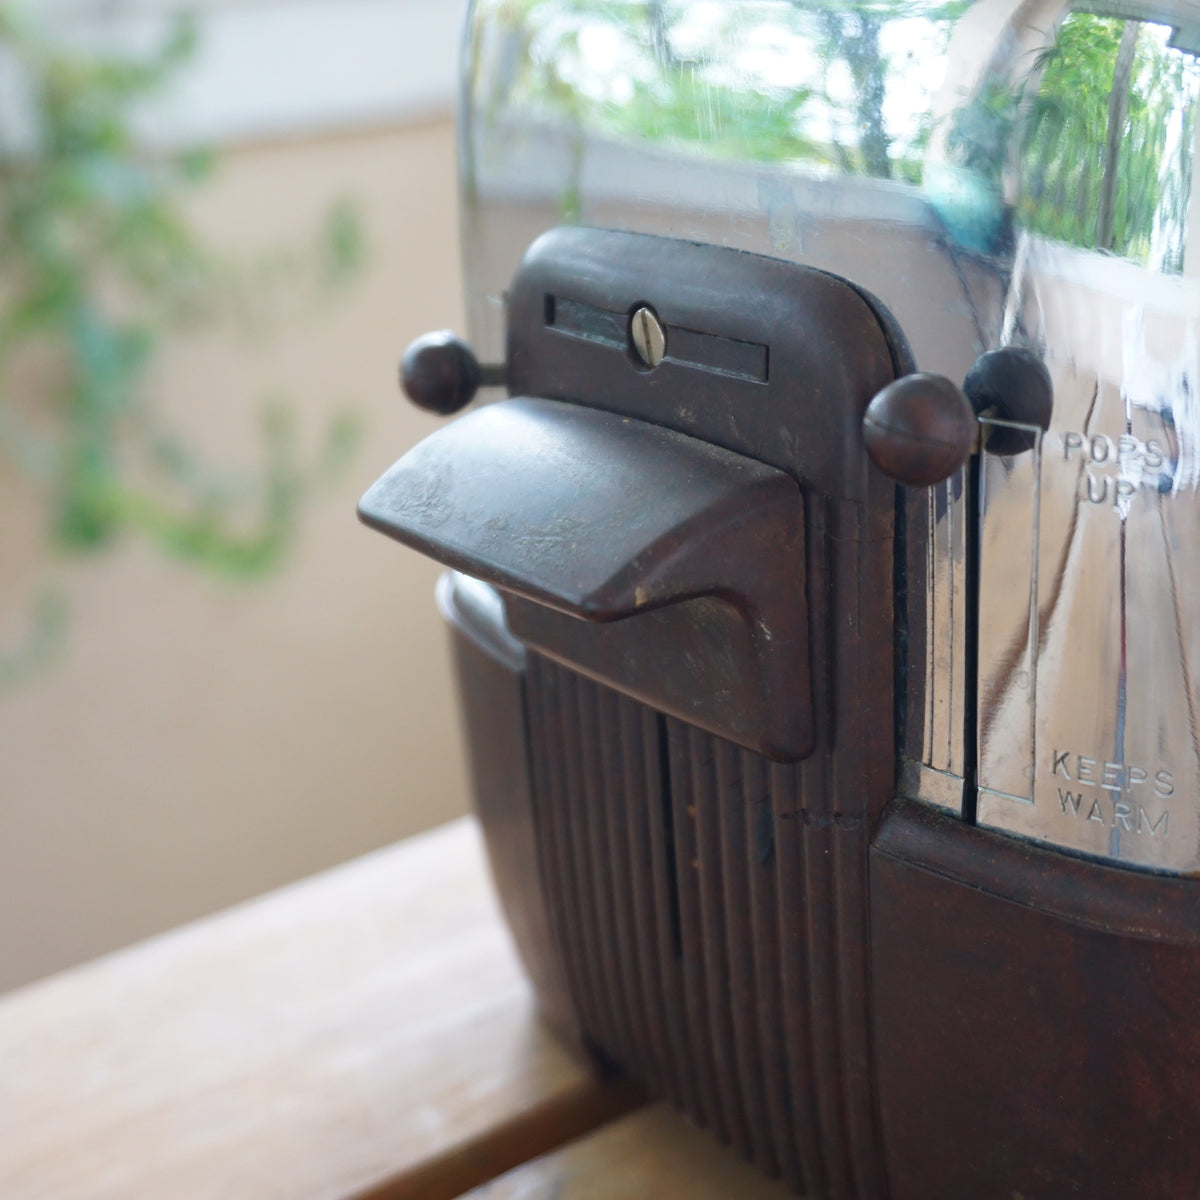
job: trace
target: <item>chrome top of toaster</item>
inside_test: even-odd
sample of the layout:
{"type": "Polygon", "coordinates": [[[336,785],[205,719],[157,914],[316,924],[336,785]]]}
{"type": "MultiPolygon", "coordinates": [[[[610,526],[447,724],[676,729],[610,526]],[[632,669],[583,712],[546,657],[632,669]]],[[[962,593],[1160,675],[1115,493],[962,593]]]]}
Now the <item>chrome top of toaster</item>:
{"type": "Polygon", "coordinates": [[[904,329],[919,369],[961,380],[982,351],[1016,343],[1038,351],[1052,375],[1056,398],[1051,428],[1020,455],[984,458],[977,531],[968,530],[963,476],[910,497],[907,524],[926,578],[909,596],[909,693],[900,779],[903,793],[960,812],[966,747],[977,742],[978,823],[1111,859],[1171,871],[1200,870],[1200,301],[1200,193],[1191,193],[1200,81],[1200,4],[1179,0],[1095,0],[1072,7],[1055,0],[800,5],[786,0],[624,4],[606,0],[475,0],[468,26],[462,169],[468,296],[473,339],[485,355],[503,352],[503,291],[524,249],[539,232],[567,220],[721,243],[801,261],[845,277],[882,299],[904,329]],[[980,538],[979,696],[964,695],[966,539],[980,538]]]}

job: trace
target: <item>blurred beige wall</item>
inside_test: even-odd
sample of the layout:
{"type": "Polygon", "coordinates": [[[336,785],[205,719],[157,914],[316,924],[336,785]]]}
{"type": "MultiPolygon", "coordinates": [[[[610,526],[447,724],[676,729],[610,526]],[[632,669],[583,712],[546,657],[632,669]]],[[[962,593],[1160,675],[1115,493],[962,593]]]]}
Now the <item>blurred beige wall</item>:
{"type": "Polygon", "coordinates": [[[350,405],[365,418],[365,440],[343,481],[316,496],[293,554],[277,576],[249,585],[219,582],[132,543],[95,558],[63,562],[45,554],[27,496],[13,477],[0,477],[0,626],[14,629],[36,589],[49,580],[62,586],[74,612],[64,655],[48,671],[0,696],[0,988],[11,987],[458,815],[467,804],[445,641],[432,604],[436,568],[357,524],[353,508],[359,494],[396,456],[436,425],[403,402],[394,384],[397,358],[406,342],[426,328],[462,327],[452,118],[370,132],[225,151],[218,174],[194,204],[199,228],[221,246],[248,252],[307,239],[334,198],[347,193],[359,202],[371,244],[367,270],[341,299],[298,309],[280,336],[263,339],[217,330],[168,350],[156,383],[192,439],[236,462],[253,462],[260,401],[270,394],[290,400],[312,442],[335,409],[350,405]]]}

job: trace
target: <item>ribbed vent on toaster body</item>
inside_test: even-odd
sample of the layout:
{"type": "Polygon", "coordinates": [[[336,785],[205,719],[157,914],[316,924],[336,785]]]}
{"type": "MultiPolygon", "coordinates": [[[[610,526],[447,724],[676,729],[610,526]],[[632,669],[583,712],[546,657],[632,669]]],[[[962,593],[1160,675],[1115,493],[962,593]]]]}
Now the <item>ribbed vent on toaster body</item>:
{"type": "Polygon", "coordinates": [[[879,1196],[865,1187],[844,1151],[848,1118],[838,981],[837,861],[864,830],[808,817],[801,802],[805,768],[778,765],[651,709],[532,653],[527,675],[531,751],[541,871],[571,992],[586,1033],[615,1062],[769,1171],[812,1197],[879,1196]]]}

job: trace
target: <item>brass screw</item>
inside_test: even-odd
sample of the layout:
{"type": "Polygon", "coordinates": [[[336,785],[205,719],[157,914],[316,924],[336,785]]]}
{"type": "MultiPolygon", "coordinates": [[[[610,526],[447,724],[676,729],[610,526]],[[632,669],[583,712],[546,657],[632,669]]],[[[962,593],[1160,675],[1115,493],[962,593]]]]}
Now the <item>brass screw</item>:
{"type": "Polygon", "coordinates": [[[642,363],[652,369],[661,363],[665,355],[666,345],[666,336],[664,328],[655,314],[649,307],[643,306],[635,311],[631,318],[630,333],[634,348],[642,363]]]}

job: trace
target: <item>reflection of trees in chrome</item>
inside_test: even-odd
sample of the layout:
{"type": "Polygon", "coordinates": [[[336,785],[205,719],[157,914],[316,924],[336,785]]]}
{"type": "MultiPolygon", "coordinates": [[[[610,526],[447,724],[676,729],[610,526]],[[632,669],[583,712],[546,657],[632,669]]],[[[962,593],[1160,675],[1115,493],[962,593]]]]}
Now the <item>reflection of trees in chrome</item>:
{"type": "Polygon", "coordinates": [[[482,114],[493,121],[503,116],[490,101],[497,98],[528,113],[540,112],[579,132],[591,131],[626,141],[662,145],[708,157],[764,162],[807,161],[846,173],[917,181],[928,124],[920,95],[910,107],[912,117],[893,129],[887,118],[887,100],[894,91],[909,96],[914,78],[929,76],[922,56],[941,53],[955,18],[967,8],[967,0],[871,0],[865,3],[826,4],[818,0],[768,0],[738,4],[720,0],[475,0],[476,24],[494,38],[503,29],[509,43],[503,82],[492,79],[482,114]],[[894,57],[885,46],[886,35],[898,20],[921,26],[925,36],[894,57]]]}
{"type": "MultiPolygon", "coordinates": [[[[811,157],[820,152],[804,132],[799,114],[814,94],[812,87],[775,85],[740,62],[764,30],[764,12],[769,10],[770,24],[790,32],[791,5],[707,5],[709,20],[695,21],[696,6],[676,0],[476,0],[476,24],[506,31],[505,79],[493,80],[492,99],[562,119],[579,133],[589,130],[621,139],[669,146],[710,156],[772,161],[811,157]]],[[[502,116],[492,104],[483,116],[495,120],[502,116]]]]}
{"type": "Polygon", "coordinates": [[[578,212],[578,178],[586,139],[595,134],[709,157],[761,162],[808,162],[823,170],[901,180],[924,187],[953,235],[992,253],[1011,222],[1055,240],[1126,256],[1168,271],[1181,270],[1200,79],[1200,62],[1168,46],[1170,29],[1163,25],[1073,12],[1062,22],[1053,45],[1027,58],[1016,82],[1008,72],[976,80],[970,100],[935,117],[934,90],[954,43],[955,28],[970,6],[967,0],[767,0],[725,4],[714,0],[475,0],[475,21],[494,41],[487,82],[471,81],[483,126],[510,111],[543,115],[570,133],[576,162],[561,205],[567,218],[578,212]]]}
{"type": "Polygon", "coordinates": [[[1200,91],[1200,67],[1192,57],[1167,48],[1165,27],[1075,13],[1064,21],[1055,45],[1041,54],[1031,80],[1037,89],[1021,106],[1018,221],[1031,231],[1080,246],[1110,251],[1174,271],[1180,271],[1187,212],[1197,95],[1200,91]]]}
{"type": "MultiPolygon", "coordinates": [[[[581,139],[592,132],[629,142],[662,145],[708,157],[764,162],[801,161],[847,173],[920,183],[934,122],[929,107],[949,38],[970,0],[757,0],[732,4],[719,0],[475,0],[475,25],[495,42],[484,90],[474,90],[483,121],[503,120],[503,109],[543,114],[581,139]]],[[[1005,149],[989,152],[999,161],[1005,149]]]]}
{"type": "MultiPolygon", "coordinates": [[[[841,60],[846,66],[853,85],[853,106],[857,139],[857,155],[853,157],[839,145],[839,164],[858,173],[887,178],[892,175],[892,142],[885,125],[883,114],[888,64],[880,46],[881,16],[864,7],[818,10],[817,15],[824,38],[822,58],[827,62],[841,60]]],[[[825,97],[827,104],[831,100],[827,90],[825,97]]]]}

